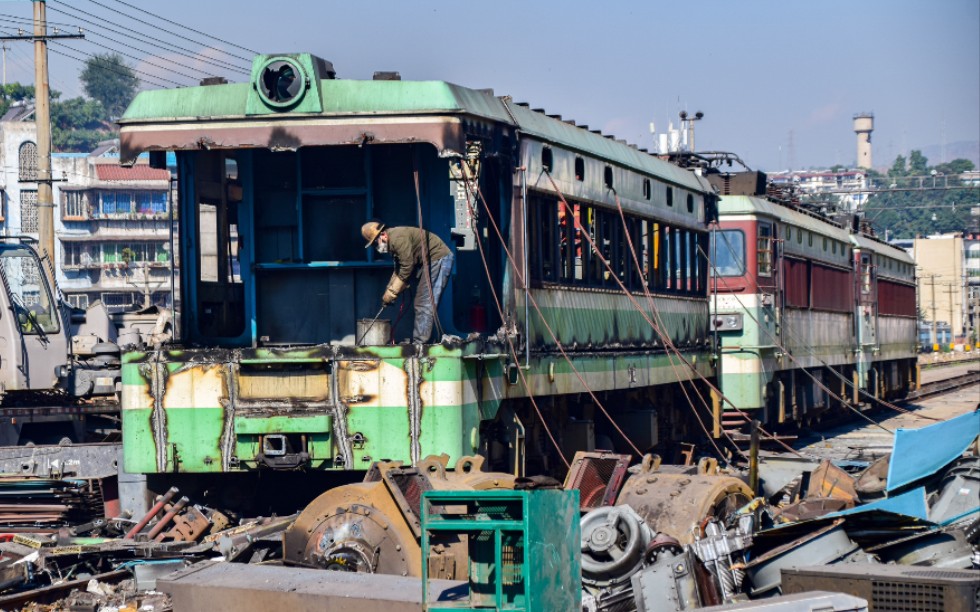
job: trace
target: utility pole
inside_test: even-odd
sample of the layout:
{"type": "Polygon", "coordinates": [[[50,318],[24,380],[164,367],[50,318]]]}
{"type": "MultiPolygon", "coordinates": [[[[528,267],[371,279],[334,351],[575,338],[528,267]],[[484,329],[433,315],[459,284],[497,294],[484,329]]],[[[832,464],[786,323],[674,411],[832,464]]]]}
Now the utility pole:
{"type": "Polygon", "coordinates": [[[52,39],[73,39],[84,38],[84,34],[55,34],[48,35],[46,19],[46,0],[32,0],[34,12],[34,36],[25,35],[20,31],[17,36],[8,36],[0,37],[0,41],[4,42],[12,40],[32,40],[34,44],[35,76],[35,117],[37,132],[38,167],[37,176],[37,199],[38,229],[42,260],[46,257],[49,265],[45,269],[53,287],[55,264],[54,222],[54,207],[51,166],[51,141],[50,96],[47,56],[47,40],[52,39]]]}
{"type": "Polygon", "coordinates": [[[953,344],[955,335],[954,334],[953,324],[954,318],[954,302],[953,297],[955,286],[952,282],[947,285],[947,293],[949,301],[949,323],[950,333],[949,344],[953,344]]]}
{"type": "Polygon", "coordinates": [[[930,340],[931,348],[937,344],[937,329],[936,316],[935,279],[940,275],[933,274],[925,276],[929,279],[929,284],[931,288],[931,336],[930,340]]]}

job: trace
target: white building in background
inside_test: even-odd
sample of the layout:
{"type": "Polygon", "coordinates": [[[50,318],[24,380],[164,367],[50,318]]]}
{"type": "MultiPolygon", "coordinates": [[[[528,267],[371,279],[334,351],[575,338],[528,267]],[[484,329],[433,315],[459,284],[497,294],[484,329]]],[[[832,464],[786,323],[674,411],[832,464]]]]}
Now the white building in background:
{"type": "MultiPolygon", "coordinates": [[[[57,282],[67,302],[82,309],[100,300],[110,312],[133,309],[146,303],[170,305],[171,252],[170,241],[170,172],[139,163],[130,169],[118,165],[118,144],[110,141],[89,154],[53,154],[52,162],[55,232],[55,265],[57,282]]],[[[0,232],[5,236],[27,236],[38,239],[36,127],[31,107],[12,107],[0,121],[0,232]]]]}
{"type": "Polygon", "coordinates": [[[784,187],[795,186],[798,191],[807,194],[824,194],[837,196],[844,205],[848,211],[855,211],[865,204],[868,198],[868,186],[867,173],[863,170],[857,169],[833,172],[829,170],[768,172],[767,176],[771,182],[784,187]]]}

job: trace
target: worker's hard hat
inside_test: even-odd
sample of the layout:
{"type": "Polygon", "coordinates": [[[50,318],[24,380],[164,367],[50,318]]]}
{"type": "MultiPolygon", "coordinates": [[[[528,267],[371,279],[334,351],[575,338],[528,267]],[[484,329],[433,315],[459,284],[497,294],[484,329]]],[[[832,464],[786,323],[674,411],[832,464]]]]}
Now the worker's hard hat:
{"type": "Polygon", "coordinates": [[[371,221],[362,225],[361,232],[364,238],[367,242],[364,248],[369,248],[385,228],[384,224],[379,222],[371,221]]]}

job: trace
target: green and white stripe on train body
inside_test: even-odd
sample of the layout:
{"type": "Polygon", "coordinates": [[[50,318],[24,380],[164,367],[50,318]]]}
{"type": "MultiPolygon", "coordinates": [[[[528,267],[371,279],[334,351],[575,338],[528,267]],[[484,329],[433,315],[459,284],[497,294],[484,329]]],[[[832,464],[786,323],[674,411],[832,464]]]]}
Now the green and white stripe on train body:
{"type": "MultiPolygon", "coordinates": [[[[264,436],[297,433],[308,437],[310,469],[365,469],[376,459],[415,461],[427,455],[446,453],[453,459],[481,451],[480,423],[493,420],[503,401],[528,396],[516,373],[520,367],[533,394],[540,397],[582,392],[581,375],[593,391],[641,387],[677,380],[678,359],[664,354],[638,353],[633,355],[576,357],[573,361],[578,374],[559,356],[532,356],[531,365],[504,367],[513,362],[500,354],[485,354],[437,345],[425,346],[423,356],[403,354],[408,346],[358,348],[356,354],[334,356],[322,349],[283,352],[242,350],[225,352],[186,350],[126,354],[123,366],[123,425],[126,436],[124,459],[127,470],[136,473],[192,472],[197,473],[256,470],[264,436]],[[297,363],[299,359],[319,366],[294,377],[277,374],[263,381],[263,368],[297,363]],[[282,397],[281,405],[269,398],[282,397]]],[[[710,362],[696,351],[685,355],[703,375],[710,375],[710,362]]]]}

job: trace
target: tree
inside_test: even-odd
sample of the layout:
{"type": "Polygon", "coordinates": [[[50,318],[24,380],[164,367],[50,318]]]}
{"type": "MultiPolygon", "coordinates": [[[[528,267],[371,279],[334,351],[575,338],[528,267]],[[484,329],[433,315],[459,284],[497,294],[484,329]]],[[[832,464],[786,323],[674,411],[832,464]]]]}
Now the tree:
{"type": "Polygon", "coordinates": [[[970,187],[952,176],[945,180],[937,180],[935,185],[956,187],[960,189],[929,189],[934,183],[929,177],[930,170],[955,175],[974,167],[969,160],[959,159],[930,168],[926,158],[918,151],[912,151],[909,160],[909,170],[905,172],[905,160],[901,155],[896,159],[887,178],[879,176],[869,176],[870,182],[877,187],[892,188],[892,190],[874,194],[869,199],[866,206],[868,219],[878,234],[884,236],[886,231],[889,238],[912,238],[936,233],[976,231],[976,221],[970,217],[970,209],[980,195],[980,189],[970,187]],[[909,174],[924,178],[903,178],[909,174]]]}
{"type": "Polygon", "coordinates": [[[910,154],[908,166],[909,168],[909,174],[913,176],[921,176],[928,173],[928,159],[918,150],[912,150],[910,154]]]}
{"type": "Polygon", "coordinates": [[[115,134],[112,126],[101,103],[93,100],[86,100],[79,97],[51,103],[52,141],[53,148],[57,151],[90,152],[102,141],[112,138],[115,134]]]}
{"type": "Polygon", "coordinates": [[[118,53],[96,54],[89,59],[79,77],[82,82],[86,95],[102,104],[109,118],[114,119],[120,117],[135,95],[139,84],[139,80],[132,69],[126,65],[123,59],[118,53]]]}

